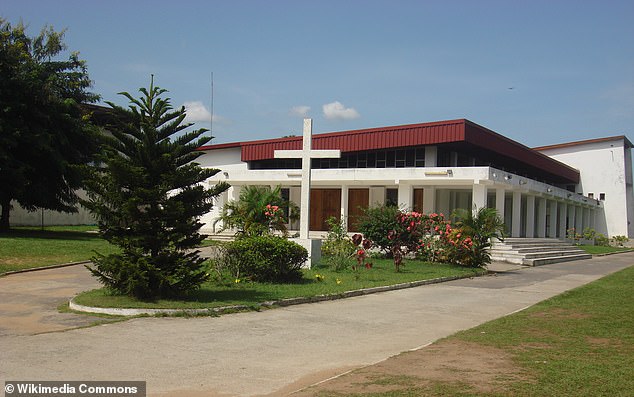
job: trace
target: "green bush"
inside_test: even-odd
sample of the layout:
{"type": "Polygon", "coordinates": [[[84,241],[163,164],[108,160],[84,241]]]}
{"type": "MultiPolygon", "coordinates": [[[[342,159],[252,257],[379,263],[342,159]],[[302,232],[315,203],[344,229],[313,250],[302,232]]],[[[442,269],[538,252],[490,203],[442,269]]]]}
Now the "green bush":
{"type": "Polygon", "coordinates": [[[612,237],[612,242],[615,246],[619,247],[623,247],[625,243],[629,242],[629,238],[625,236],[621,235],[617,235],[617,236],[612,237]]]}
{"type": "Polygon", "coordinates": [[[326,238],[323,243],[321,251],[325,261],[333,270],[338,271],[345,269],[353,263],[352,256],[354,254],[356,246],[354,244],[347,234],[343,222],[334,217],[330,217],[326,221],[329,227],[329,231],[326,238]]]}
{"type": "Polygon", "coordinates": [[[380,206],[370,207],[365,210],[358,224],[359,230],[365,237],[373,242],[374,246],[378,248],[387,255],[391,255],[392,242],[388,237],[389,231],[398,230],[399,224],[398,215],[401,213],[398,207],[391,205],[382,205],[380,206]]]}
{"type": "Polygon", "coordinates": [[[610,239],[601,233],[597,233],[595,237],[595,245],[600,246],[609,246],[610,244],[610,239]]]}
{"type": "Polygon", "coordinates": [[[307,250],[298,244],[281,237],[269,235],[249,236],[237,239],[226,246],[224,262],[237,273],[235,276],[261,282],[292,282],[299,281],[302,277],[301,266],[306,262],[308,255],[307,250]]]}

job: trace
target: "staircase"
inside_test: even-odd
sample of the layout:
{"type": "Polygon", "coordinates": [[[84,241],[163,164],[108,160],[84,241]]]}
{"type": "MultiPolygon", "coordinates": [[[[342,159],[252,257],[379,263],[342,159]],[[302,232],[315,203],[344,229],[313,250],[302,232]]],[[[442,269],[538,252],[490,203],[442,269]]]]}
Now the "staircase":
{"type": "Polygon", "coordinates": [[[562,240],[549,238],[506,238],[504,242],[494,241],[491,250],[491,254],[492,260],[506,262],[528,266],[538,266],[575,260],[590,259],[592,256],[581,249],[562,240]]]}

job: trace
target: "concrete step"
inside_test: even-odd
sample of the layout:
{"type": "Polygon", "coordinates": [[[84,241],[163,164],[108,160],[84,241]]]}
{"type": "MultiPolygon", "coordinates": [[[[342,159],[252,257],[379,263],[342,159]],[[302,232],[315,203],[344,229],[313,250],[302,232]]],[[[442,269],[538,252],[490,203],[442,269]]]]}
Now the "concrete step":
{"type": "Polygon", "coordinates": [[[566,241],[548,238],[508,238],[503,242],[494,242],[490,252],[493,260],[525,265],[532,266],[537,266],[546,264],[591,258],[591,256],[584,251],[566,241]]]}
{"type": "Polygon", "coordinates": [[[524,260],[523,264],[527,266],[539,266],[556,263],[560,263],[570,261],[591,259],[593,255],[587,254],[578,254],[576,255],[572,255],[552,257],[545,258],[529,259],[524,260]]]}

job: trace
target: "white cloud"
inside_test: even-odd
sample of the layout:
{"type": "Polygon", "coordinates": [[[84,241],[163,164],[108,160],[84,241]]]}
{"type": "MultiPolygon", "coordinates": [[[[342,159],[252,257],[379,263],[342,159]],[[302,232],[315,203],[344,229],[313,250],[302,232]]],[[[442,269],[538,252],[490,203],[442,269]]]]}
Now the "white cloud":
{"type": "MultiPolygon", "coordinates": [[[[185,121],[194,123],[199,122],[209,122],[211,118],[211,113],[204,105],[201,101],[192,101],[190,102],[186,102],[182,105],[186,108],[186,116],[185,121]]],[[[216,117],[213,118],[216,120],[216,117]]]]}
{"type": "Polygon", "coordinates": [[[330,103],[323,105],[323,113],[326,119],[330,119],[349,120],[359,118],[360,114],[353,108],[347,108],[341,103],[337,101],[330,103]]]}
{"type": "Polygon", "coordinates": [[[311,108],[309,106],[301,105],[299,106],[295,106],[291,108],[290,113],[290,114],[294,116],[303,117],[307,116],[311,108]]]}

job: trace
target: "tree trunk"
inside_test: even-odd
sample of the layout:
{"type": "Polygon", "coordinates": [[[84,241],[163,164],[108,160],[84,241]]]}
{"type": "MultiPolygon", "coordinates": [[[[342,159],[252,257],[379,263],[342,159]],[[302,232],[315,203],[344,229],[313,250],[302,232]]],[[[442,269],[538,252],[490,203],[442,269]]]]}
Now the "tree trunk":
{"type": "Polygon", "coordinates": [[[9,231],[10,225],[9,226],[10,204],[10,199],[4,199],[0,204],[2,208],[1,212],[0,223],[0,232],[4,232],[9,231]]]}

